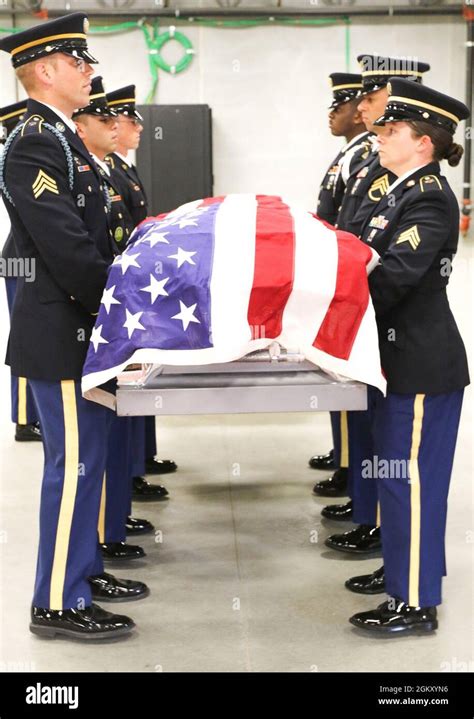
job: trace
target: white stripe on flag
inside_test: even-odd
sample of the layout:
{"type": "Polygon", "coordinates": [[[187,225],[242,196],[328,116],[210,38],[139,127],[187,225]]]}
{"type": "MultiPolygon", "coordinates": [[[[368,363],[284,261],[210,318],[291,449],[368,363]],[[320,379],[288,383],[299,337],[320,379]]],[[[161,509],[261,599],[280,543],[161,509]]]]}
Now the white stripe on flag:
{"type": "Polygon", "coordinates": [[[295,241],[295,252],[293,289],[286,306],[283,316],[282,332],[278,340],[290,349],[296,349],[311,346],[324,319],[333,297],[336,285],[338,260],[338,251],[336,233],[314,219],[308,212],[290,207],[294,225],[295,241]],[[295,347],[295,339],[300,347],[295,347]]]}
{"type": "Polygon", "coordinates": [[[256,213],[257,207],[256,197],[252,194],[228,196],[222,203],[216,217],[213,267],[210,287],[211,295],[212,341],[216,348],[225,348],[231,354],[241,351],[248,352],[251,335],[248,323],[248,305],[253,283],[255,256],[256,213]]]}

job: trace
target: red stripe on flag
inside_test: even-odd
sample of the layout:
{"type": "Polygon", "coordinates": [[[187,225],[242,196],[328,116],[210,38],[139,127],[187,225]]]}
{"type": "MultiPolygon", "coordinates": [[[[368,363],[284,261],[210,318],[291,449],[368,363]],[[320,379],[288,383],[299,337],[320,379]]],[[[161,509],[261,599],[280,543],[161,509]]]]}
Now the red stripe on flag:
{"type": "Polygon", "coordinates": [[[288,207],[279,197],[257,195],[256,234],[256,243],[253,285],[249,300],[248,321],[252,334],[252,339],[265,338],[275,338],[281,334],[283,313],[293,287],[294,271],[294,232],[293,219],[288,207]]]}
{"type": "Polygon", "coordinates": [[[314,347],[330,355],[345,360],[349,358],[355,339],[369,302],[369,293],[366,270],[366,266],[372,257],[370,249],[350,233],[335,229],[338,249],[338,262],[335,292],[322,324],[313,343],[314,347]]]}

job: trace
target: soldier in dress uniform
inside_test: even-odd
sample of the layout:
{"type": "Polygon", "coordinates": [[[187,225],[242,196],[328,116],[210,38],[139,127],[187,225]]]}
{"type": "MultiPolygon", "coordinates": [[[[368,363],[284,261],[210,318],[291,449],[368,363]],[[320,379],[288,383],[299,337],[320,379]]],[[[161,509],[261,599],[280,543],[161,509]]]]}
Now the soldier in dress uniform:
{"type": "MultiPolygon", "coordinates": [[[[357,96],[362,87],[362,75],[347,73],[332,73],[329,77],[333,98],[329,110],[329,125],[332,134],[338,137],[345,137],[346,143],[331,163],[320,187],[316,212],[317,216],[334,226],[344,194],[346,178],[341,173],[343,159],[353,154],[368,135],[357,106],[357,96]]],[[[336,469],[335,473],[328,479],[318,482],[313,489],[314,494],[321,496],[342,496],[346,493],[348,458],[347,427],[347,412],[330,412],[333,441],[333,449],[324,455],[316,455],[310,458],[309,465],[315,469],[336,469]]]]}
{"type": "MultiPolygon", "coordinates": [[[[128,516],[131,496],[131,479],[132,434],[133,418],[114,416],[111,423],[108,442],[107,461],[101,500],[98,531],[100,547],[104,560],[112,561],[138,559],[146,556],[142,547],[125,543],[127,525],[132,525],[134,533],[142,534],[152,532],[154,528],[152,524],[146,520],[128,516]]],[[[109,209],[110,234],[119,252],[125,247],[126,237],[126,210],[117,180],[112,177],[110,167],[105,161],[106,156],[117,148],[117,112],[108,106],[101,76],[97,76],[92,79],[89,104],[75,112],[73,116],[80,137],[89,151],[101,177],[106,191],[106,198],[109,209]]]]}
{"type": "MultiPolygon", "coordinates": [[[[360,234],[363,219],[369,216],[375,203],[383,196],[394,177],[387,168],[381,167],[378,158],[378,147],[373,123],[384,111],[388,96],[387,85],[390,73],[408,79],[416,84],[421,83],[423,74],[429,70],[429,65],[423,62],[407,59],[369,55],[360,55],[358,59],[362,69],[362,89],[359,100],[359,107],[366,127],[372,134],[366,147],[361,147],[350,160],[349,167],[343,170],[349,174],[346,191],[337,221],[338,228],[360,234]]],[[[355,529],[328,537],[325,542],[326,546],[339,551],[361,556],[380,555],[381,549],[380,522],[377,489],[377,484],[363,475],[364,461],[372,456],[372,448],[369,413],[365,412],[347,412],[347,430],[350,461],[348,473],[351,499],[348,503],[328,506],[322,510],[323,517],[333,520],[351,520],[358,525],[355,529]]]]}
{"type": "Polygon", "coordinates": [[[6,142],[0,174],[0,187],[8,211],[18,253],[35,261],[35,283],[19,278],[13,311],[7,359],[14,374],[28,378],[40,419],[45,457],[41,496],[39,549],[30,628],[36,635],[52,637],[58,634],[78,639],[97,640],[123,636],[133,630],[135,624],[129,617],[106,612],[92,600],[117,601],[147,596],[148,588],[140,582],[120,580],[105,572],[96,539],[109,424],[113,413],[99,405],[82,399],[80,380],[91,333],[114,252],[108,224],[108,211],[101,178],[71,119],[74,109],[88,104],[94,58],[87,49],[88,21],[84,13],[73,13],[0,39],[0,48],[10,53],[17,76],[28,95],[26,116],[6,142]]]}
{"type": "Polygon", "coordinates": [[[333,225],[336,221],[345,190],[345,181],[341,174],[342,159],[355,150],[369,135],[362,121],[361,113],[358,109],[357,97],[362,88],[362,76],[354,73],[332,73],[329,77],[333,98],[329,108],[329,125],[332,135],[345,138],[346,142],[330,165],[321,183],[316,211],[317,216],[333,225]]]}
{"type": "MultiPolygon", "coordinates": [[[[148,216],[147,198],[144,187],[140,179],[136,168],[129,158],[129,154],[138,148],[143,127],[143,119],[136,107],[136,94],[135,85],[129,85],[107,94],[107,102],[118,114],[118,139],[117,150],[109,155],[107,159],[114,177],[118,183],[127,210],[126,219],[126,235],[128,239],[136,226],[148,216]]],[[[134,455],[132,498],[138,501],[160,501],[168,499],[168,491],[161,485],[152,485],[141,475],[148,474],[164,474],[176,471],[178,465],[172,460],[155,458],[157,450],[155,421],[154,417],[137,418],[134,421],[133,449],[134,455]]]]}
{"type": "MultiPolygon", "coordinates": [[[[441,604],[441,584],[446,572],[444,544],[448,494],[464,390],[470,382],[465,348],[449,305],[446,290],[450,278],[459,235],[459,205],[438,163],[445,158],[452,167],[459,163],[464,150],[452,140],[458,124],[469,117],[469,110],[463,103],[435,90],[396,77],[390,79],[388,101],[384,114],[374,125],[381,128],[379,139],[380,164],[396,177],[364,223],[361,238],[379,252],[382,260],[369,277],[369,286],[377,320],[382,367],[387,379],[387,396],[369,386],[369,403],[373,432],[373,455],[390,468],[388,475],[377,480],[381,509],[384,568],[384,581],[378,585],[378,591],[386,591],[390,598],[376,609],[354,615],[349,621],[359,629],[389,633],[433,632],[438,626],[436,606],[441,604]]],[[[373,584],[373,574],[349,579],[349,588],[360,592],[373,584]]]]}
{"type": "Polygon", "coordinates": [[[430,69],[430,65],[417,59],[390,57],[364,54],[356,57],[361,67],[363,87],[360,93],[359,109],[366,127],[372,134],[372,138],[349,159],[349,168],[343,170],[348,173],[347,187],[337,219],[337,227],[360,236],[361,224],[374,205],[386,191],[392,178],[385,168],[381,168],[378,161],[377,140],[373,132],[373,121],[383,112],[388,96],[386,85],[390,76],[398,76],[409,79],[417,83],[421,83],[423,74],[430,69]],[[362,201],[370,205],[361,209],[362,201]]]}
{"type": "MultiPolygon", "coordinates": [[[[41,433],[38,420],[38,415],[35,407],[32,393],[26,377],[15,377],[12,373],[11,378],[11,412],[12,422],[16,425],[15,434],[15,440],[24,442],[28,441],[41,441],[41,433]]],[[[0,111],[0,128],[2,128],[2,141],[6,140],[8,136],[23,118],[26,112],[26,100],[3,107],[0,111]]],[[[19,267],[13,267],[14,263],[10,262],[10,268],[5,275],[7,299],[10,316],[12,311],[16,288],[19,267]]],[[[1,253],[2,259],[8,262],[20,259],[16,250],[12,232],[10,231],[1,253]]]]}

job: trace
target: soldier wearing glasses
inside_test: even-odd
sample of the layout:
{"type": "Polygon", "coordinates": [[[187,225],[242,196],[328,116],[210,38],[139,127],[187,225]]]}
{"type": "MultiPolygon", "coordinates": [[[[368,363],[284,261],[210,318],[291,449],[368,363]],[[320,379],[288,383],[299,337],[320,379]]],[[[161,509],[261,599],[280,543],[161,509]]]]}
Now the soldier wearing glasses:
{"type": "Polygon", "coordinates": [[[88,18],[82,13],[74,13],[5,37],[0,42],[0,49],[10,53],[16,74],[28,94],[27,114],[6,143],[0,174],[0,183],[19,254],[36,261],[36,282],[19,281],[12,317],[8,356],[13,374],[29,379],[42,429],[45,460],[41,495],[38,559],[30,628],[36,635],[52,637],[58,634],[78,639],[97,640],[123,636],[133,630],[134,622],[127,616],[112,614],[93,603],[93,599],[120,601],[147,595],[147,588],[140,582],[120,580],[104,572],[97,540],[97,527],[111,411],[102,406],[82,399],[80,381],[91,334],[114,253],[102,180],[71,119],[75,109],[88,105],[94,60],[87,47],[88,18]]]}

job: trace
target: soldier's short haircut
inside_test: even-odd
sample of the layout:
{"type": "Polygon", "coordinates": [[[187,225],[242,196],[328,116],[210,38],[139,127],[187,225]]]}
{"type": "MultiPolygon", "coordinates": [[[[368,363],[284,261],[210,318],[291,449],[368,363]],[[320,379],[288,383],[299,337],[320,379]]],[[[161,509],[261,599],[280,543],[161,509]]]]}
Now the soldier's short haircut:
{"type": "Polygon", "coordinates": [[[53,55],[46,58],[43,57],[19,67],[14,71],[18,80],[22,85],[27,93],[29,94],[36,89],[38,84],[35,70],[35,66],[40,63],[48,62],[56,68],[57,58],[53,55]]]}

